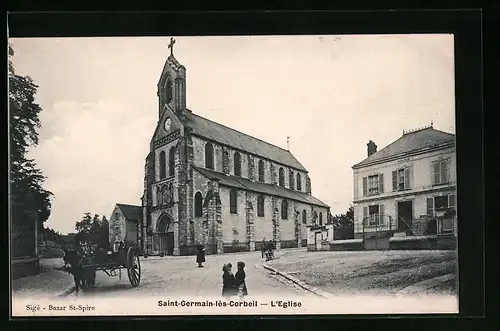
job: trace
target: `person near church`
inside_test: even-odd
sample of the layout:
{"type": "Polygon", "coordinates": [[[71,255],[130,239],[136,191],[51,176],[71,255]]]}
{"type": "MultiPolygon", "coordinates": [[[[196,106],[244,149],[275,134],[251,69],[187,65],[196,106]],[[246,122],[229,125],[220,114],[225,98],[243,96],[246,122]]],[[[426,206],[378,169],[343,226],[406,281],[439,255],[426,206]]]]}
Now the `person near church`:
{"type": "Polygon", "coordinates": [[[241,261],[237,263],[237,271],[235,275],[236,284],[237,290],[237,296],[241,299],[248,294],[245,280],[246,276],[244,269],[245,265],[245,263],[241,261]]]}
{"type": "Polygon", "coordinates": [[[231,297],[236,295],[237,288],[236,287],[236,280],[233,274],[232,273],[232,267],[231,263],[228,263],[223,266],[222,271],[223,269],[223,275],[222,277],[223,281],[222,296],[228,299],[232,298],[231,297]]]}
{"type": "Polygon", "coordinates": [[[203,263],[205,262],[205,248],[204,246],[200,244],[198,247],[197,260],[198,266],[199,268],[203,267],[203,263]]]}
{"type": "Polygon", "coordinates": [[[261,247],[261,253],[263,259],[265,256],[266,248],[267,244],[265,238],[262,240],[261,247]]]}

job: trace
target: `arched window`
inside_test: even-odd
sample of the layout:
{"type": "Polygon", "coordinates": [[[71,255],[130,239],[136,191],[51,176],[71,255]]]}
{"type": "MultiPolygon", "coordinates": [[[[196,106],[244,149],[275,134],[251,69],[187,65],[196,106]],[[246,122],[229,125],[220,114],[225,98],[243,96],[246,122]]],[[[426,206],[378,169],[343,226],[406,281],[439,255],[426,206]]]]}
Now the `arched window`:
{"type": "Polygon", "coordinates": [[[169,177],[174,176],[175,172],[175,148],[173,145],[170,149],[169,154],[169,177]]]}
{"type": "Polygon", "coordinates": [[[234,189],[233,188],[230,192],[230,213],[235,214],[237,214],[237,191],[234,189]]]}
{"type": "Polygon", "coordinates": [[[258,167],[258,177],[260,182],[265,182],[265,165],[263,160],[259,160],[258,167]]]}
{"type": "Polygon", "coordinates": [[[161,151],[159,157],[160,175],[160,179],[162,179],[166,177],[166,155],[165,151],[161,151]]]}
{"type": "Polygon", "coordinates": [[[319,214],[319,225],[323,225],[323,215],[321,211],[319,214]]]}
{"type": "Polygon", "coordinates": [[[119,220],[120,219],[120,215],[117,211],[117,213],[115,213],[115,220],[119,220]]]}
{"type": "Polygon", "coordinates": [[[234,175],[237,176],[241,176],[241,157],[239,153],[237,152],[235,152],[234,155],[234,175]]]}
{"type": "Polygon", "coordinates": [[[202,215],[202,194],[199,192],[198,191],[195,195],[194,204],[194,209],[195,207],[194,214],[195,212],[195,217],[201,217],[202,215]]]}
{"type": "Polygon", "coordinates": [[[263,195],[259,195],[257,201],[257,216],[260,217],[264,217],[264,197],[263,195]]]}
{"type": "Polygon", "coordinates": [[[318,214],[315,210],[314,215],[314,223],[315,225],[318,221],[318,214]]]}
{"type": "Polygon", "coordinates": [[[296,186],[298,191],[301,191],[302,190],[302,186],[301,175],[300,173],[297,173],[296,178],[296,186]]]}
{"type": "Polygon", "coordinates": [[[285,184],[285,179],[284,170],[281,166],[279,169],[279,186],[283,186],[284,188],[285,184]]]}
{"type": "Polygon", "coordinates": [[[166,85],[166,102],[168,103],[172,100],[173,96],[172,85],[172,80],[169,78],[167,78],[166,85]]]}
{"type": "Polygon", "coordinates": [[[306,210],[303,210],[302,215],[302,223],[305,224],[307,223],[307,217],[306,210]]]}
{"type": "Polygon", "coordinates": [[[207,143],[205,146],[205,168],[214,170],[214,149],[212,144],[211,143],[207,143]]]}
{"type": "Polygon", "coordinates": [[[287,200],[283,200],[281,204],[281,218],[285,220],[288,219],[288,204],[287,200]]]}
{"type": "Polygon", "coordinates": [[[294,188],[295,190],[294,183],[294,175],[292,170],[289,170],[289,188],[293,190],[294,188]]]}

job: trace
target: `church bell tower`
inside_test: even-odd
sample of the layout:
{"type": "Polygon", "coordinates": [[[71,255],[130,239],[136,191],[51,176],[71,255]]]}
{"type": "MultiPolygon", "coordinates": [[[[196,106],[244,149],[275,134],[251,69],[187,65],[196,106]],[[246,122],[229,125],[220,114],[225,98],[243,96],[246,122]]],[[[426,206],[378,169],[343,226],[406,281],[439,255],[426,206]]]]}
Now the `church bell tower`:
{"type": "Polygon", "coordinates": [[[159,120],[163,115],[164,111],[168,108],[179,116],[182,117],[186,110],[186,68],[178,62],[173,53],[175,41],[173,38],[170,38],[170,42],[168,46],[170,50],[170,54],[166,61],[159,81],[157,87],[157,94],[159,102],[159,120]]]}

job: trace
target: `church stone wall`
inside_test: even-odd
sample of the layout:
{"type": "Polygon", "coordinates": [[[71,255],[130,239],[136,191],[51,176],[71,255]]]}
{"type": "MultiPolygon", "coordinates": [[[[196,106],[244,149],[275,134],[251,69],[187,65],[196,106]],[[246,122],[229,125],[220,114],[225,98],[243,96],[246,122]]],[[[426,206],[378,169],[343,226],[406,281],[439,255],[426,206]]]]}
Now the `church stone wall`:
{"type": "Polygon", "coordinates": [[[273,236],[273,225],[272,220],[273,216],[272,197],[264,195],[264,216],[259,218],[257,211],[257,194],[255,194],[255,201],[254,205],[255,213],[255,233],[256,249],[259,249],[261,243],[263,239],[268,240],[272,240],[273,236]]]}
{"type": "Polygon", "coordinates": [[[169,172],[169,163],[168,161],[170,148],[177,145],[179,139],[170,142],[156,149],[155,150],[155,164],[154,168],[155,174],[155,180],[158,181],[160,180],[160,168],[159,157],[161,152],[164,151],[166,155],[166,178],[168,178],[169,172]]]}
{"type": "Polygon", "coordinates": [[[230,214],[230,188],[220,186],[219,191],[221,202],[222,229],[223,241],[225,247],[231,247],[235,250],[245,250],[246,244],[246,198],[245,191],[241,190],[238,190],[237,199],[237,214],[230,214]]]}
{"type": "MultiPolygon", "coordinates": [[[[190,228],[188,237],[194,239],[194,242],[190,242],[193,244],[203,243],[205,239],[205,228],[203,223],[204,219],[204,214],[200,217],[194,217],[194,207],[195,209],[194,201],[194,197],[198,191],[201,193],[203,198],[202,203],[203,204],[209,190],[209,180],[205,177],[194,170],[193,175],[193,193],[192,200],[193,202],[191,206],[193,218],[192,219],[193,224],[190,228]],[[191,230],[193,230],[195,234],[191,234],[191,230]]],[[[213,239],[211,238],[206,238],[207,239],[213,239]]]]}

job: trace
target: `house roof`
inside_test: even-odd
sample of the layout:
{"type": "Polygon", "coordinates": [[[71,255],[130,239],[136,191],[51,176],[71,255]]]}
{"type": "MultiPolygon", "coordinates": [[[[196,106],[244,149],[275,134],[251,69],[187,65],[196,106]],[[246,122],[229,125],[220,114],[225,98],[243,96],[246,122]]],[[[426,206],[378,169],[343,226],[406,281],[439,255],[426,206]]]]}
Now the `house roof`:
{"type": "Polygon", "coordinates": [[[188,111],[185,118],[184,124],[192,129],[192,133],[209,139],[240,150],[248,152],[296,169],[307,172],[305,168],[293,155],[290,151],[284,149],[271,144],[259,139],[233,129],[213,121],[207,119],[188,111]]]}
{"type": "Polygon", "coordinates": [[[116,206],[120,209],[124,216],[127,220],[135,220],[139,221],[143,219],[143,214],[142,207],[140,206],[124,204],[116,204],[116,206]]]}
{"type": "Polygon", "coordinates": [[[209,179],[218,181],[220,185],[222,185],[266,194],[276,196],[281,196],[291,200],[293,200],[328,208],[328,205],[316,198],[306,193],[296,191],[266,183],[256,182],[240,177],[230,175],[226,175],[222,173],[194,166],[196,170],[209,179]]]}
{"type": "Polygon", "coordinates": [[[455,140],[455,135],[453,134],[438,130],[431,127],[428,127],[423,129],[404,133],[403,136],[379,151],[373,154],[362,161],[354,165],[353,168],[361,167],[375,162],[382,161],[386,159],[399,156],[402,157],[413,152],[426,149],[431,149],[454,144],[455,140]]]}

